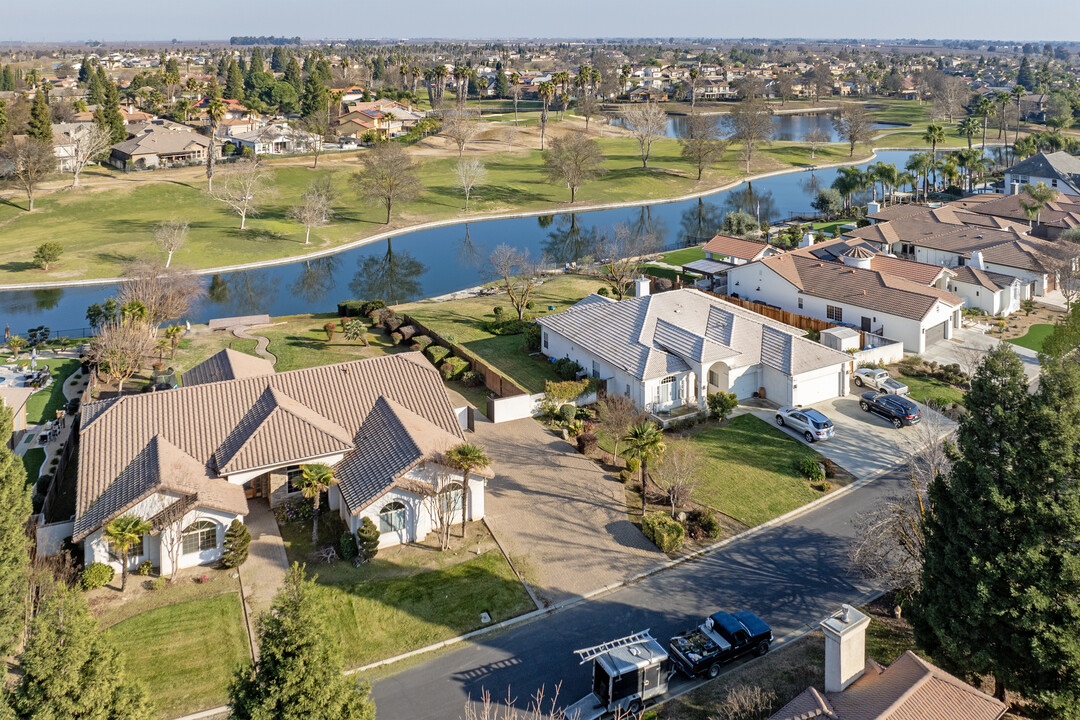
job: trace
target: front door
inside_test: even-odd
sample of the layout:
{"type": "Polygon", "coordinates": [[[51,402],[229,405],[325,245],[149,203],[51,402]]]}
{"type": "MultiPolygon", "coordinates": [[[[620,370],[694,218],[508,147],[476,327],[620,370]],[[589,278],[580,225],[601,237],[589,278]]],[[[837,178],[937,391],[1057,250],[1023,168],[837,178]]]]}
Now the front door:
{"type": "Polygon", "coordinates": [[[861,330],[864,332],[871,332],[871,318],[865,316],[861,318],[861,330]]]}

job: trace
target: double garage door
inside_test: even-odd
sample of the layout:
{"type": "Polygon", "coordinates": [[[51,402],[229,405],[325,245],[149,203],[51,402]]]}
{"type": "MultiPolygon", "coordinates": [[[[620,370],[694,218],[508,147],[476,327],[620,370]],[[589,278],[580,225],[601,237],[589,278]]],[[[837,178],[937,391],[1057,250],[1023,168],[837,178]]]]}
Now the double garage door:
{"type": "Polygon", "coordinates": [[[840,395],[843,378],[843,373],[839,369],[835,372],[811,379],[801,379],[794,384],[798,385],[793,390],[793,404],[805,406],[832,399],[840,395]]]}
{"type": "Polygon", "coordinates": [[[946,340],[946,328],[948,321],[946,321],[926,329],[925,332],[925,341],[924,345],[927,347],[931,345],[946,340]]]}

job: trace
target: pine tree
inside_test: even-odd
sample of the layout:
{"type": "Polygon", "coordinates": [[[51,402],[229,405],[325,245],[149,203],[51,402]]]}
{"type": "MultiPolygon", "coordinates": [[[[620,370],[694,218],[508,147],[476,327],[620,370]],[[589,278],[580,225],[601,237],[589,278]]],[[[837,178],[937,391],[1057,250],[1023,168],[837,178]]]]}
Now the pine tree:
{"type": "Polygon", "coordinates": [[[369,561],[376,556],[378,549],[380,534],[374,522],[368,517],[364,517],[357,532],[357,537],[360,557],[365,561],[369,561]]]}
{"type": "Polygon", "coordinates": [[[508,97],[510,93],[508,80],[506,74],[501,70],[496,74],[495,89],[495,93],[497,97],[504,99],[508,97]]]}
{"type": "Polygon", "coordinates": [[[283,47],[279,45],[274,47],[271,55],[271,59],[270,63],[271,71],[276,73],[285,71],[288,63],[288,58],[283,47]]]}
{"type": "Polygon", "coordinates": [[[123,142],[127,137],[127,132],[123,117],[119,110],[120,105],[119,92],[115,83],[108,81],[105,87],[104,109],[102,114],[103,126],[107,126],[111,130],[113,143],[123,142]]]}
{"type": "Polygon", "coordinates": [[[296,90],[298,97],[303,91],[303,84],[302,73],[298,62],[295,57],[290,57],[285,69],[284,80],[291,85],[296,90]]]}
{"type": "Polygon", "coordinates": [[[90,65],[89,59],[87,56],[83,56],[80,66],[77,82],[85,87],[87,86],[94,74],[93,69],[90,65]]]}
{"type": "Polygon", "coordinates": [[[304,91],[301,101],[301,116],[306,117],[313,117],[326,114],[329,98],[327,88],[319,79],[317,74],[313,73],[305,80],[304,91]]]}
{"type": "MultiPolygon", "coordinates": [[[[0,449],[0,657],[9,655],[23,631],[23,605],[26,574],[29,563],[29,542],[25,531],[32,509],[23,461],[4,445],[0,449]]],[[[0,405],[0,437],[10,438],[12,431],[12,409],[0,405]]]]}
{"type": "Polygon", "coordinates": [[[221,560],[222,567],[229,568],[236,568],[243,564],[248,557],[251,536],[250,531],[246,525],[238,519],[234,519],[225,533],[224,548],[221,560]]]}
{"type": "Polygon", "coordinates": [[[224,79],[227,75],[229,64],[229,57],[223,54],[218,63],[216,73],[218,77],[224,79]]]}
{"type": "Polygon", "coordinates": [[[265,71],[265,60],[261,48],[256,47],[252,53],[246,76],[249,77],[253,74],[260,73],[265,71]]]}
{"type": "Polygon", "coordinates": [[[127,720],[150,720],[157,715],[149,705],[141,687],[127,677],[124,660],[109,639],[98,631],[97,621],[91,616],[85,600],[78,592],[57,583],[51,594],[43,600],[31,625],[30,636],[21,658],[23,676],[14,692],[14,705],[18,716],[25,718],[121,718],[127,720]]]}
{"type": "Polygon", "coordinates": [[[253,668],[239,670],[230,688],[230,706],[234,720],[375,720],[375,709],[367,686],[358,686],[356,680],[343,676],[344,665],[341,650],[328,631],[324,611],[313,580],[305,579],[304,567],[294,563],[273,603],[272,612],[259,618],[257,627],[261,655],[253,668]]]}
{"type": "Polygon", "coordinates": [[[35,95],[31,107],[30,118],[27,131],[28,136],[52,147],[53,141],[51,115],[45,93],[39,90],[35,95]]]}
{"type": "Polygon", "coordinates": [[[1019,69],[1016,84],[1024,87],[1029,92],[1033,91],[1035,84],[1034,76],[1032,71],[1030,62],[1028,58],[1024,56],[1019,69]]]}
{"type": "Polygon", "coordinates": [[[3,137],[8,121],[6,110],[6,100],[0,100],[0,137],[3,137]]]}
{"type": "Polygon", "coordinates": [[[228,66],[224,96],[225,98],[237,100],[243,100],[243,75],[236,60],[231,60],[228,66]]]}
{"type": "Polygon", "coordinates": [[[15,79],[10,65],[4,65],[0,74],[0,91],[13,91],[15,88],[15,79]]]}

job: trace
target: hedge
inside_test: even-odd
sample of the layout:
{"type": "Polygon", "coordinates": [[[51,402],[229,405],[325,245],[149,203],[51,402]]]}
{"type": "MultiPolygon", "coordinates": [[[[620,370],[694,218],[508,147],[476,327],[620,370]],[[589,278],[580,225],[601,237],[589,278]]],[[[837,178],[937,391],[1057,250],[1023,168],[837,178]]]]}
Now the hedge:
{"type": "Polygon", "coordinates": [[[655,512],[645,516],[642,524],[643,534],[663,552],[670,553],[682,547],[685,531],[682,525],[663,512],[655,512]]]}
{"type": "Polygon", "coordinates": [[[445,362],[440,367],[440,372],[443,378],[447,380],[456,379],[460,377],[465,372],[470,369],[471,364],[460,358],[451,356],[447,358],[445,362]]]}
{"type": "Polygon", "coordinates": [[[337,303],[337,308],[339,317],[358,317],[366,314],[363,310],[365,303],[359,300],[348,300],[337,303]]]}
{"type": "Polygon", "coordinates": [[[417,335],[412,338],[414,350],[415,349],[422,352],[428,348],[432,343],[432,339],[426,335],[417,335]]]}
{"type": "Polygon", "coordinates": [[[439,366],[442,362],[450,353],[449,349],[438,345],[430,345],[425,351],[425,353],[434,365],[439,366]]]}

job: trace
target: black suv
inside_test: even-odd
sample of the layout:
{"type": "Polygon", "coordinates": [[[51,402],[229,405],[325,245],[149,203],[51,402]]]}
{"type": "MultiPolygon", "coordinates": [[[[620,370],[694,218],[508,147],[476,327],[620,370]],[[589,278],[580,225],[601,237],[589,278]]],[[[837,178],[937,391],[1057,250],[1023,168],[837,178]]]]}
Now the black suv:
{"type": "Polygon", "coordinates": [[[913,425],[921,421],[921,411],[915,403],[906,397],[896,395],[873,392],[868,392],[861,395],[860,408],[864,411],[873,413],[889,421],[898,430],[906,425],[913,425]]]}

